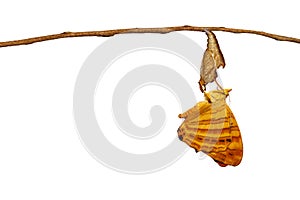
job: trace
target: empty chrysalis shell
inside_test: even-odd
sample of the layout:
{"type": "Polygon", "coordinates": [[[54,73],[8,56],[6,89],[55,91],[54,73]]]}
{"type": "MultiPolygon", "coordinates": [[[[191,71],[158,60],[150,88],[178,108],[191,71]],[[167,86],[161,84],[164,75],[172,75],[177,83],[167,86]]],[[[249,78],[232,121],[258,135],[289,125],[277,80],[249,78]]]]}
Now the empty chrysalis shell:
{"type": "Polygon", "coordinates": [[[212,52],[216,68],[218,68],[222,66],[224,69],[225,65],[225,61],[222,53],[220,48],[216,37],[214,33],[210,31],[206,31],[206,34],[208,38],[207,50],[211,52],[212,52]]]}
{"type": "Polygon", "coordinates": [[[207,48],[204,53],[200,70],[200,80],[199,82],[201,91],[204,92],[206,88],[205,89],[206,84],[210,83],[216,80],[217,76],[217,69],[222,66],[224,69],[225,65],[225,61],[216,37],[213,32],[209,31],[205,31],[208,38],[207,41],[207,48]]]}

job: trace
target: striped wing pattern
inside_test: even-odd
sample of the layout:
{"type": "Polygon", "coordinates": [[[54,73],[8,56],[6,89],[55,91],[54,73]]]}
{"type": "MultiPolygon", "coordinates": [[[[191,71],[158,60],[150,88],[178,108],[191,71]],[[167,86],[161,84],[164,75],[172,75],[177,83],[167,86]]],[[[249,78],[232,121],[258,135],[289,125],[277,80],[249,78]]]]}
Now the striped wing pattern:
{"type": "Polygon", "coordinates": [[[242,140],[239,128],[235,118],[229,106],[226,104],[225,97],[213,102],[205,101],[200,102],[187,111],[179,115],[180,118],[185,118],[184,122],[180,126],[177,131],[179,139],[181,140],[191,147],[195,149],[196,152],[201,151],[209,156],[222,167],[229,165],[236,166],[240,164],[243,154],[243,147],[242,140]]]}

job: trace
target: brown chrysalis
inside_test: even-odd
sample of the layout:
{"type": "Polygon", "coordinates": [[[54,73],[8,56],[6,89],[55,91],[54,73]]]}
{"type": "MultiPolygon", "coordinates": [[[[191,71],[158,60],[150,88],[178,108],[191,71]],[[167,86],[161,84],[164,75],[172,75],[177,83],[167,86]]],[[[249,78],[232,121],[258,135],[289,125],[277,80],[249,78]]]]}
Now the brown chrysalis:
{"type": "Polygon", "coordinates": [[[206,84],[216,81],[217,75],[217,69],[222,66],[224,69],[225,65],[225,61],[216,37],[214,33],[210,31],[206,31],[206,34],[208,38],[207,41],[207,48],[204,53],[200,70],[200,79],[199,84],[201,92],[204,92],[206,89],[206,84]]]}

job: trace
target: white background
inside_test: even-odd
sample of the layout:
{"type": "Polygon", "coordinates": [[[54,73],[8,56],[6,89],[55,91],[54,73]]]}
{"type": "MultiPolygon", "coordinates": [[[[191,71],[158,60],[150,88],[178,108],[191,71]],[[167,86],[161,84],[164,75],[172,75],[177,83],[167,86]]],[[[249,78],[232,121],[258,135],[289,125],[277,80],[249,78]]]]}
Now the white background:
{"type": "MultiPolygon", "coordinates": [[[[244,158],[240,166],[221,168],[209,158],[200,160],[193,150],[189,151],[175,164],[159,172],[145,175],[131,175],[119,173],[104,167],[90,156],[80,142],[73,120],[72,101],[75,80],[84,60],[106,38],[72,38],[46,42],[25,46],[0,48],[0,199],[104,199],[121,199],[234,199],[273,198],[299,199],[297,183],[300,177],[298,156],[300,98],[298,94],[299,88],[299,62],[300,44],[280,42],[264,37],[246,34],[236,34],[216,32],[227,63],[226,69],[222,74],[222,80],[225,86],[234,88],[231,94],[231,105],[241,129],[244,143],[244,158]]],[[[101,30],[132,27],[155,27],[179,25],[220,26],[260,30],[300,38],[299,22],[300,16],[296,0],[274,1],[205,1],[157,1],[58,1],[11,0],[0,4],[0,41],[10,40],[70,31],[101,30]]],[[[205,49],[206,41],[204,33],[187,34],[201,43],[205,49]]],[[[173,125],[176,129],[181,121],[173,125]]]]}

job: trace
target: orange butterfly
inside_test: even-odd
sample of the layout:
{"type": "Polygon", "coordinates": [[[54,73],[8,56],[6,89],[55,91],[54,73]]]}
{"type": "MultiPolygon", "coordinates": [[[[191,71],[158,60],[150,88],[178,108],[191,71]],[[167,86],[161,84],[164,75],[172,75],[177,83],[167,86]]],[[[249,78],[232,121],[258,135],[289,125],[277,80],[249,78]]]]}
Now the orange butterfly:
{"type": "Polygon", "coordinates": [[[179,118],[185,118],[184,122],[180,126],[177,131],[179,139],[195,149],[196,152],[201,151],[209,156],[222,167],[229,165],[236,166],[240,164],[243,154],[243,147],[241,135],[237,122],[230,108],[226,103],[226,98],[231,90],[232,89],[226,89],[222,90],[217,90],[209,92],[205,92],[204,94],[206,101],[198,102],[194,107],[179,115],[179,118]]]}

